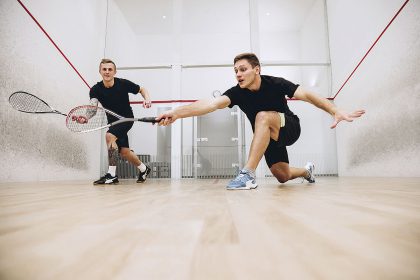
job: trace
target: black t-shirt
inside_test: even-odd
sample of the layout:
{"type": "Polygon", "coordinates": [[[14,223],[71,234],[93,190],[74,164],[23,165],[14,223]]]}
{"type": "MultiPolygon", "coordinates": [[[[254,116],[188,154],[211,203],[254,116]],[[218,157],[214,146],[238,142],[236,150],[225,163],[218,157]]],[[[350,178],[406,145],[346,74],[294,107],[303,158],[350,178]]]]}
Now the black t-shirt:
{"type": "MultiPolygon", "coordinates": [[[[104,108],[108,109],[124,117],[130,118],[134,117],[132,109],[129,102],[129,97],[128,93],[136,94],[140,91],[140,86],[128,80],[120,78],[114,78],[114,85],[110,88],[106,88],[103,83],[103,81],[98,82],[91,88],[90,93],[90,98],[97,98],[104,108]]],[[[110,122],[115,120],[108,115],[108,121],[110,122]]]]}
{"type": "Polygon", "coordinates": [[[236,104],[244,112],[251,123],[253,129],[254,128],[255,118],[258,112],[263,111],[275,111],[283,113],[287,115],[295,115],[289,108],[287,104],[286,95],[291,98],[293,97],[295,92],[299,85],[282,78],[264,75],[261,75],[261,85],[259,90],[255,92],[251,91],[248,89],[243,89],[238,85],[229,89],[224,94],[231,100],[230,109],[236,104]]]}

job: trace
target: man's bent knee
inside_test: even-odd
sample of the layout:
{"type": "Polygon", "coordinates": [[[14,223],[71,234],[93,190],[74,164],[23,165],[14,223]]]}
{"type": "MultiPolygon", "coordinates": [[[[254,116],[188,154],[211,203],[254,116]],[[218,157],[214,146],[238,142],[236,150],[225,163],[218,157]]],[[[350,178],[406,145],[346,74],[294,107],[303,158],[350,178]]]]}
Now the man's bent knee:
{"type": "Polygon", "coordinates": [[[283,175],[275,175],[276,179],[281,183],[287,183],[285,182],[289,181],[290,176],[288,176],[281,174],[283,175]]]}
{"type": "Polygon", "coordinates": [[[284,183],[290,180],[291,176],[291,175],[290,171],[286,170],[280,170],[272,168],[273,169],[270,169],[272,173],[275,177],[280,183],[284,183]]]}
{"type": "Polygon", "coordinates": [[[127,157],[131,154],[131,150],[127,148],[121,148],[120,150],[120,154],[123,158],[127,159],[127,157]]]}
{"type": "Polygon", "coordinates": [[[256,123],[265,122],[269,121],[272,114],[270,112],[266,111],[261,111],[257,113],[255,120],[256,123]]]}
{"type": "Polygon", "coordinates": [[[112,134],[107,132],[105,138],[106,138],[106,142],[109,144],[114,142],[118,139],[117,138],[116,136],[112,134]]]}

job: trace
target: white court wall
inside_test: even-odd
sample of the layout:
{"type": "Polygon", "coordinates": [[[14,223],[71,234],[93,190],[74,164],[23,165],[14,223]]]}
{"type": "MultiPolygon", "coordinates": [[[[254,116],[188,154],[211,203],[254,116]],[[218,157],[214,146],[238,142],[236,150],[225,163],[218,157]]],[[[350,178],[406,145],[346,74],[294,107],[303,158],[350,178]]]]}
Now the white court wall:
{"type": "MultiPolygon", "coordinates": [[[[336,104],[350,110],[364,108],[366,112],[362,119],[349,124],[342,124],[337,128],[338,164],[339,176],[382,176],[401,177],[420,176],[420,40],[420,0],[410,0],[402,11],[385,33],[337,97],[336,104]]],[[[348,1],[335,1],[327,1],[328,6],[331,54],[333,77],[333,93],[337,92],[339,88],[360,60],[405,1],[400,0],[348,1]]]]}
{"type": "MultiPolygon", "coordinates": [[[[0,110],[2,143],[0,147],[0,160],[3,166],[0,175],[0,182],[59,180],[92,179],[99,175],[100,133],[81,135],[70,133],[65,126],[65,117],[58,115],[35,115],[18,112],[12,109],[8,103],[8,98],[12,92],[20,90],[27,91],[42,98],[55,108],[66,113],[73,107],[88,102],[88,87],[68,64],[18,2],[14,0],[1,0],[0,5],[0,39],[1,43],[0,58],[2,65],[0,69],[0,110]]],[[[106,7],[104,1],[97,0],[91,1],[76,0],[72,1],[27,0],[22,2],[29,10],[91,86],[97,78],[98,61],[103,56],[106,7]]]]}

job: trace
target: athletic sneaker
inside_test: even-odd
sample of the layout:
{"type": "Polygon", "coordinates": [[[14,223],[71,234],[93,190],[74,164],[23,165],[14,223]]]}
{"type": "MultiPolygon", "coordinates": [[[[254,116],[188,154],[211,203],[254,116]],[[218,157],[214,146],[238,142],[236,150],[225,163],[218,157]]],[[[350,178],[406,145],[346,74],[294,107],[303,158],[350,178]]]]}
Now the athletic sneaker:
{"type": "Polygon", "coordinates": [[[229,190],[246,190],[253,189],[257,188],[258,184],[256,182],[254,177],[252,177],[250,173],[244,170],[241,170],[236,178],[230,181],[226,188],[229,190]]]}
{"type": "Polygon", "coordinates": [[[94,185],[103,184],[118,184],[119,182],[118,178],[117,176],[113,176],[109,173],[106,173],[105,175],[98,180],[97,180],[93,183],[94,185]]]}
{"type": "Polygon", "coordinates": [[[137,181],[135,182],[139,183],[142,183],[146,181],[146,178],[151,171],[151,169],[147,164],[146,166],[146,170],[143,172],[140,171],[138,177],[137,181]]]}
{"type": "Polygon", "coordinates": [[[308,162],[305,166],[304,168],[308,171],[308,176],[303,178],[306,180],[310,183],[315,183],[315,178],[314,173],[315,167],[313,163],[312,162],[308,162]]]}

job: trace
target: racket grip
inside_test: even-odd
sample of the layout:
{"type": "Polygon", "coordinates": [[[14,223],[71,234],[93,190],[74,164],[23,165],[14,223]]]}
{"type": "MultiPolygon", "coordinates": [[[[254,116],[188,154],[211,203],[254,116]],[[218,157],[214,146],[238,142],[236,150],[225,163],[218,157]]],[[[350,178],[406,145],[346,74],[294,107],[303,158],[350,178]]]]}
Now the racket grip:
{"type": "Polygon", "coordinates": [[[139,119],[143,122],[145,122],[154,123],[152,124],[159,122],[159,119],[157,122],[156,117],[146,117],[139,119]]]}

